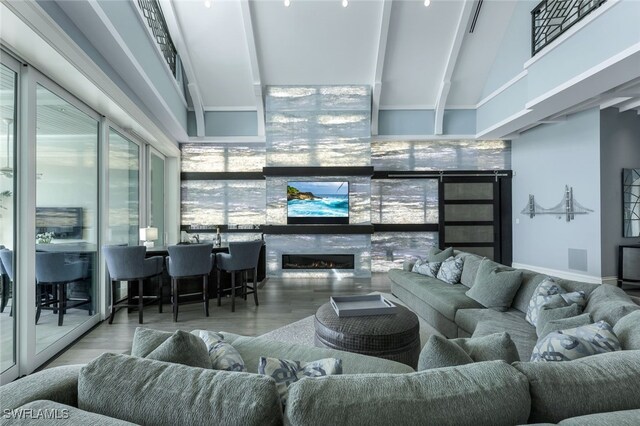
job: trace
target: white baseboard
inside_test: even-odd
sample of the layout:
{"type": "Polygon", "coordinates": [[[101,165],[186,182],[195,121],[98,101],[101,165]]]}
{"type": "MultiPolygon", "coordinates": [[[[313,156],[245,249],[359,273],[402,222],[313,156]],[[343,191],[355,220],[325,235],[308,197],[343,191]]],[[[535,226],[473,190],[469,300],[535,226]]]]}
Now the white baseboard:
{"type": "Polygon", "coordinates": [[[617,277],[600,277],[559,270],[518,263],[512,263],[512,268],[525,269],[551,276],[569,280],[598,284],[610,284],[617,285],[617,277]]]}

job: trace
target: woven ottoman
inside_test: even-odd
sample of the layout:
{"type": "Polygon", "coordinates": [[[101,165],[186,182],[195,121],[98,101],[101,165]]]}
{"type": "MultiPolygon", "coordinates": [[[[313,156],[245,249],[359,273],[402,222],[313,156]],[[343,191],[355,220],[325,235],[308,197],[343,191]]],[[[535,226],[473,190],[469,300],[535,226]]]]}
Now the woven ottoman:
{"type": "Polygon", "coordinates": [[[397,314],[350,317],[338,317],[329,302],[319,308],[314,316],[315,334],[315,346],[340,350],[378,357],[403,363],[416,369],[420,352],[419,322],[416,314],[402,306],[398,306],[397,314]]]}

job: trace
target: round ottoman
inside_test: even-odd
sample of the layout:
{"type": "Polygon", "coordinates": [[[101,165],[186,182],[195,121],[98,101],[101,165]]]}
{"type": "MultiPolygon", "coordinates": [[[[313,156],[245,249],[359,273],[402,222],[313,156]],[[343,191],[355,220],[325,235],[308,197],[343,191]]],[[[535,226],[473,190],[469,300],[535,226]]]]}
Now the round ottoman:
{"type": "Polygon", "coordinates": [[[354,317],[338,317],[329,302],[319,308],[314,316],[315,334],[315,346],[341,350],[387,359],[403,363],[416,369],[420,351],[419,321],[415,313],[398,304],[398,313],[389,315],[360,316],[354,317]]]}

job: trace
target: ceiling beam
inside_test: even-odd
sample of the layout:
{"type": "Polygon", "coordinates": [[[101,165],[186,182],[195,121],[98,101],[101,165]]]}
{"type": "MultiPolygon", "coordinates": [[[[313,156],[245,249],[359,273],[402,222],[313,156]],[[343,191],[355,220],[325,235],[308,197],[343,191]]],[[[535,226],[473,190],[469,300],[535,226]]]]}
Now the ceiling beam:
{"type": "Polygon", "coordinates": [[[392,0],[383,0],[380,27],[380,33],[378,43],[378,47],[376,55],[376,65],[374,77],[374,81],[372,87],[372,103],[371,126],[371,132],[373,136],[378,135],[378,122],[380,105],[381,91],[381,82],[383,73],[390,20],[392,5],[392,0]]]}
{"type": "Polygon", "coordinates": [[[618,105],[631,99],[630,97],[617,97],[612,99],[611,99],[604,102],[600,104],[600,108],[601,110],[618,105]]]}
{"type": "Polygon", "coordinates": [[[471,15],[475,5],[475,1],[465,1],[462,8],[449,54],[440,86],[439,92],[436,103],[435,113],[434,134],[443,134],[443,122],[444,112],[451,84],[451,80],[459,54],[461,50],[463,40],[470,22],[471,15]]]}
{"type": "Polygon", "coordinates": [[[249,0],[240,0],[243,22],[250,62],[257,113],[257,129],[259,137],[265,135],[265,113],[263,92],[258,58],[254,31],[249,0]]]}
{"type": "Polygon", "coordinates": [[[196,132],[198,137],[205,137],[205,124],[204,111],[202,99],[194,69],[190,57],[188,47],[184,39],[182,30],[176,15],[172,2],[169,0],[160,0],[161,8],[170,34],[181,61],[188,80],[187,87],[192,98],[196,122],[196,132]]]}
{"type": "Polygon", "coordinates": [[[617,106],[619,112],[624,112],[640,107],[640,99],[636,98],[627,102],[617,106]]]}

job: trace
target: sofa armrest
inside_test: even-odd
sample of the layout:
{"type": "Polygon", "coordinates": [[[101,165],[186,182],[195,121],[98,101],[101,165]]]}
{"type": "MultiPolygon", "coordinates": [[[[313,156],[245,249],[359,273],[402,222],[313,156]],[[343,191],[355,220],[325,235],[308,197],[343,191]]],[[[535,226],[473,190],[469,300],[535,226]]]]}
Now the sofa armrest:
{"type": "Polygon", "coordinates": [[[83,365],[73,365],[52,368],[36,373],[32,374],[0,387],[0,406],[4,410],[17,408],[25,404],[38,400],[48,400],[67,405],[77,407],[78,391],[77,392],[79,372],[83,365]]]}

